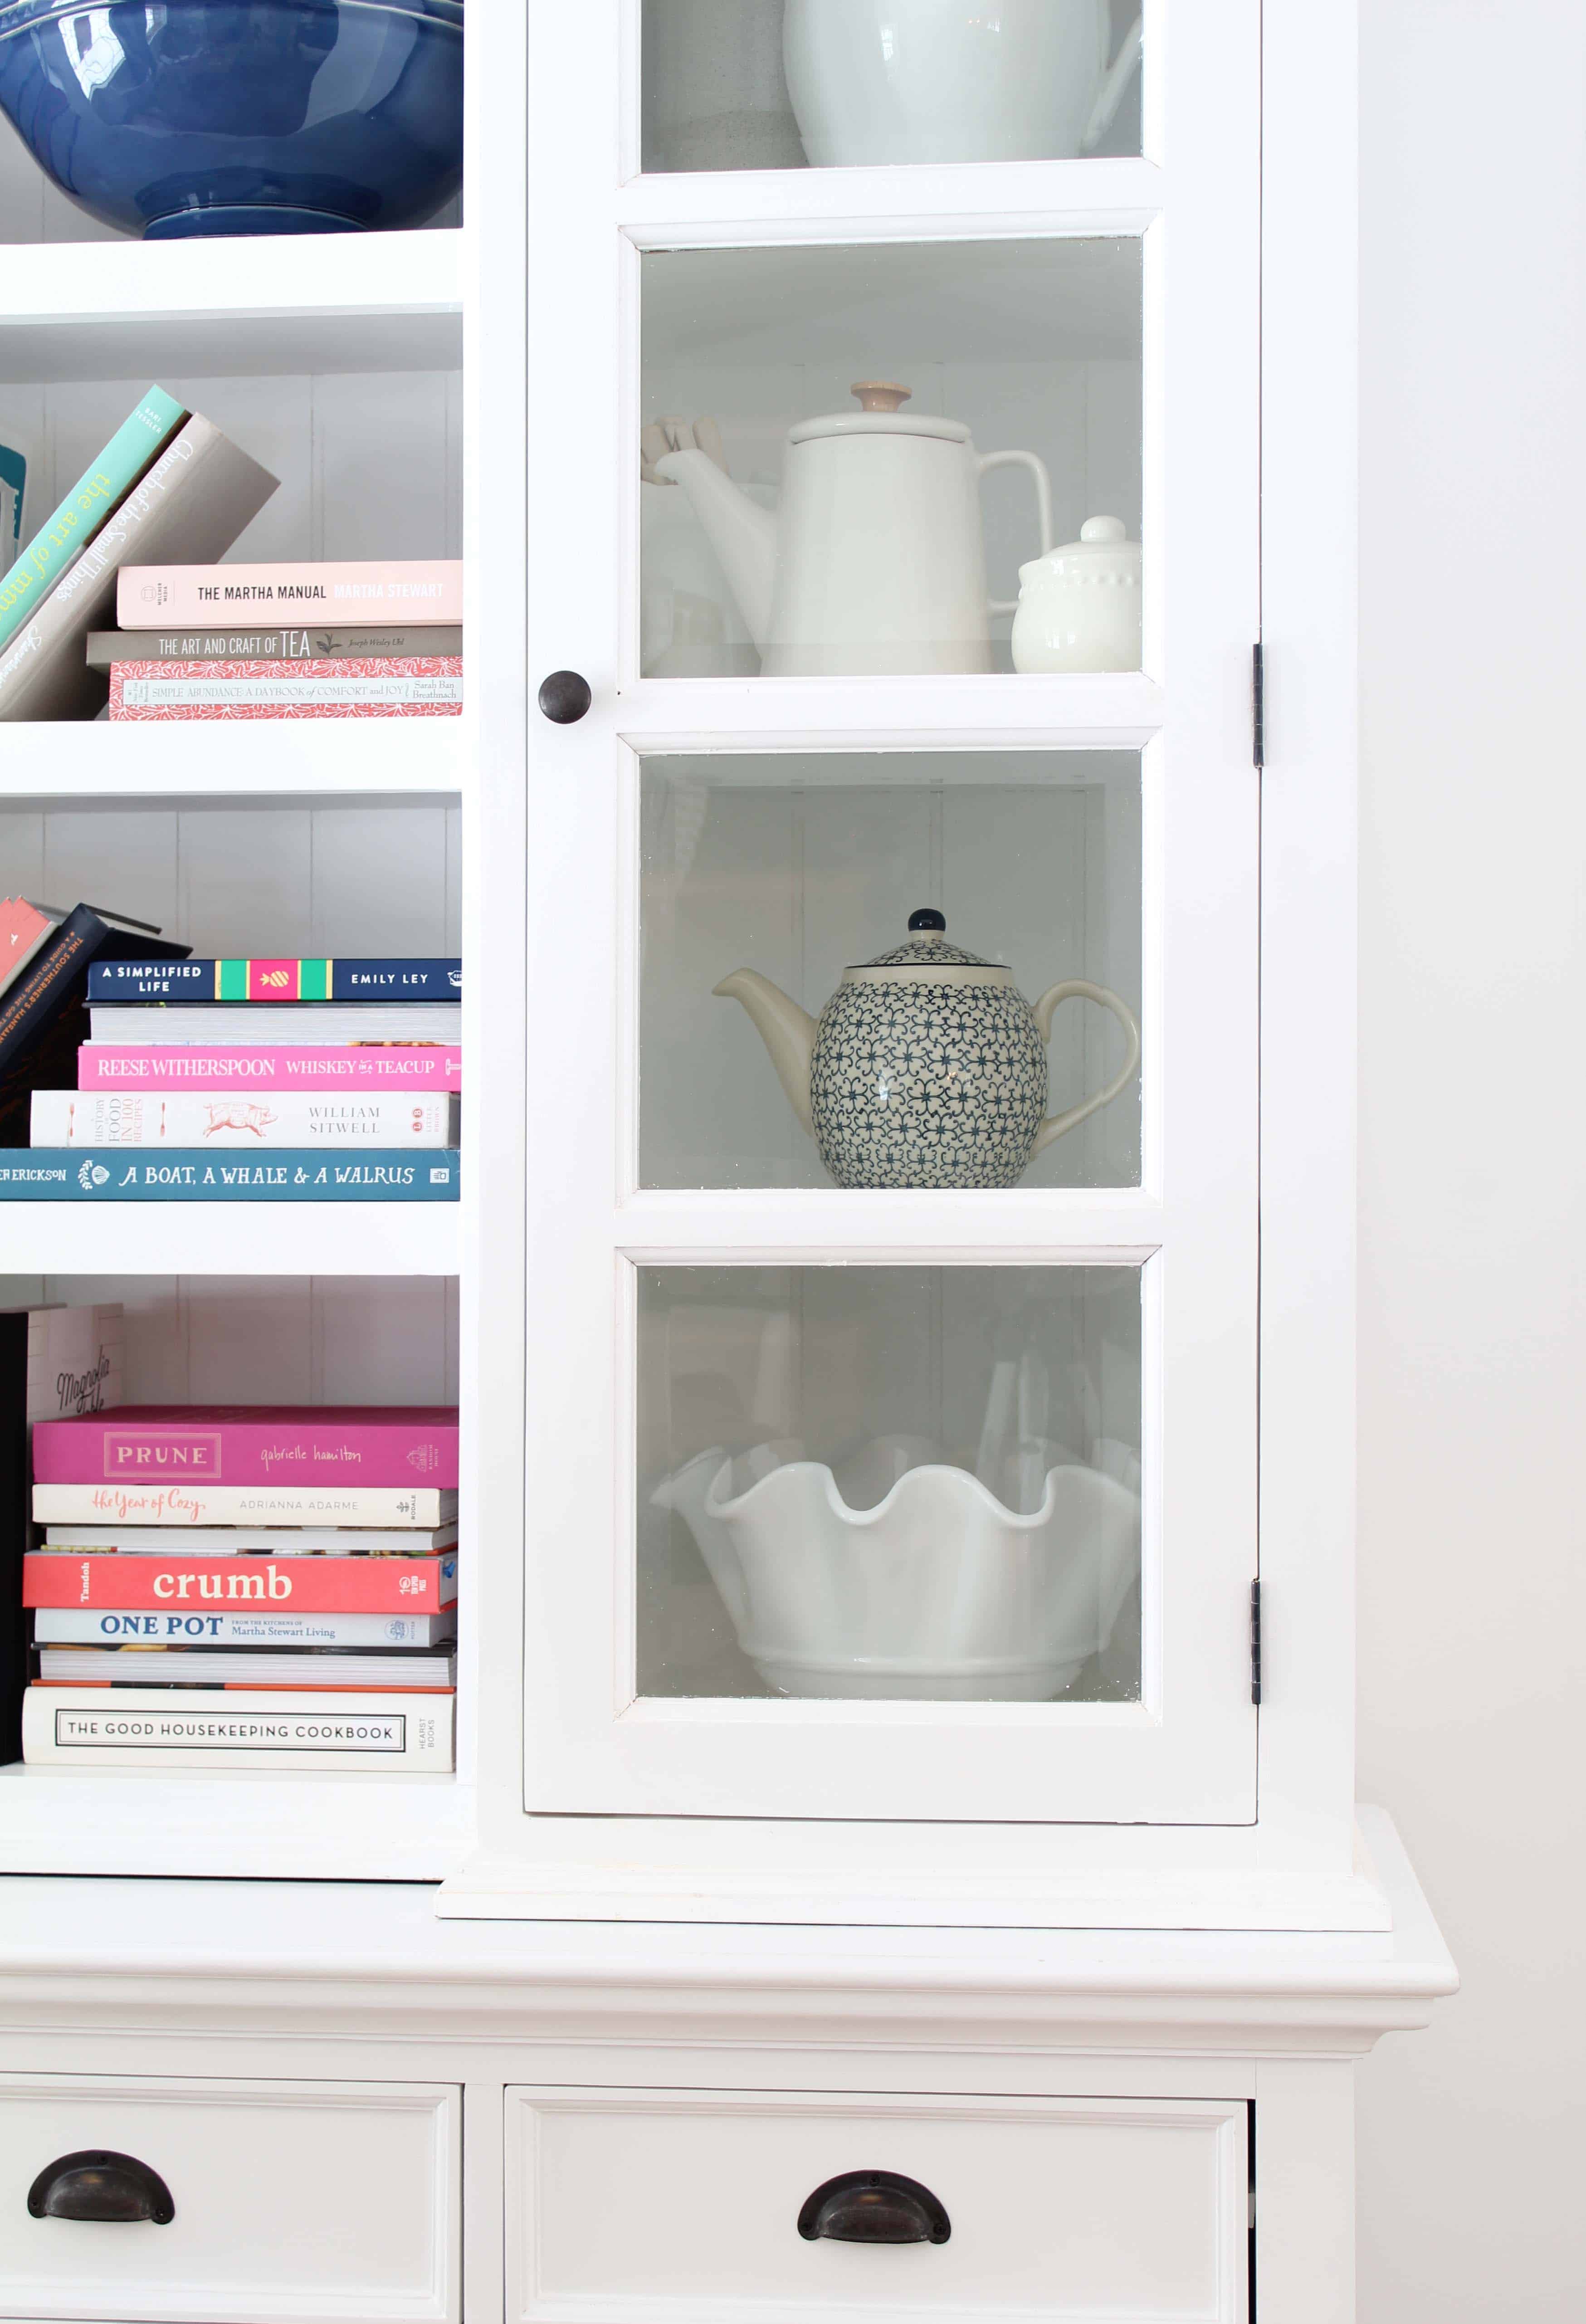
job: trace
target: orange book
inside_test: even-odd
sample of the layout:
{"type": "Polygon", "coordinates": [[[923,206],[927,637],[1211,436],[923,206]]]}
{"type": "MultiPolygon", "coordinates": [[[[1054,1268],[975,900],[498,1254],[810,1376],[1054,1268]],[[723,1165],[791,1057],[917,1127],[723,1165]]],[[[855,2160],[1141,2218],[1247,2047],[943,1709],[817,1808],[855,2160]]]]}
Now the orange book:
{"type": "Polygon", "coordinates": [[[60,923],[62,915],[51,913],[19,897],[0,899],[0,992],[4,992],[17,978],[60,923]]]}

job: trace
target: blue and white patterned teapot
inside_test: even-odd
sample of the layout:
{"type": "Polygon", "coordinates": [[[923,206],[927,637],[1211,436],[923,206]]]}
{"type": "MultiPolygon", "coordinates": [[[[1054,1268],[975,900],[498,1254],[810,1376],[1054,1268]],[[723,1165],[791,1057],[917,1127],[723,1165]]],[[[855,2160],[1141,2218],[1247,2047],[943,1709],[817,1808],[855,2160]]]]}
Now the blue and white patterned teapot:
{"type": "Polygon", "coordinates": [[[713,989],[742,1003],[764,1041],[787,1097],[837,1185],[849,1187],[982,1188],[1014,1185],[1036,1153],[1117,1096],[1133,1075],[1140,1052],[1139,1028],[1126,1004],[1105,987],[1075,978],[1053,985],[1032,1007],[1014,987],[1010,969],[946,941],[945,916],[928,908],[911,914],[907,942],[847,970],[817,1020],[758,972],[738,968],[713,989]],[[1047,1045],[1057,1005],[1079,996],[1111,1010],[1125,1030],[1129,1052],[1123,1066],[1103,1088],[1060,1114],[1048,1117],[1047,1045]]]}

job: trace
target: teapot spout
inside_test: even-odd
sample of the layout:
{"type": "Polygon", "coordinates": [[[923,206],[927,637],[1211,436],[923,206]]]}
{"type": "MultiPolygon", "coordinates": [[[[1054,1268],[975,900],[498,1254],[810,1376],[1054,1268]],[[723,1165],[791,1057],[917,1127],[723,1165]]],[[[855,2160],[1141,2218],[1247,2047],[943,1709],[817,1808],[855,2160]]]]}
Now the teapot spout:
{"type": "Polygon", "coordinates": [[[770,632],[778,520],[742,491],[706,453],[694,447],[669,453],[653,464],[658,477],[682,486],[717,557],[755,646],[763,651],[770,632]]]}
{"type": "Polygon", "coordinates": [[[715,996],[736,999],[742,1004],[764,1043],[787,1098],[807,1134],[814,1135],[810,1097],[810,1069],[816,1027],[816,1019],[771,982],[752,970],[741,967],[713,988],[715,996]]]}

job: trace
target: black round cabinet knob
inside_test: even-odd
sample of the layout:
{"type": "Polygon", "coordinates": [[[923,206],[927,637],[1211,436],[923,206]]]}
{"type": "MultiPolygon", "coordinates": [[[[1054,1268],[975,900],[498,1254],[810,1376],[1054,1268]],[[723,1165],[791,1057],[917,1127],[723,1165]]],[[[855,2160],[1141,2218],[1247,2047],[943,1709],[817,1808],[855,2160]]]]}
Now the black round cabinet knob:
{"type": "Polygon", "coordinates": [[[587,681],[576,671],[562,670],[549,674],[540,685],[538,696],[539,707],[548,719],[557,724],[570,724],[583,718],[591,707],[592,693],[587,681]]]}

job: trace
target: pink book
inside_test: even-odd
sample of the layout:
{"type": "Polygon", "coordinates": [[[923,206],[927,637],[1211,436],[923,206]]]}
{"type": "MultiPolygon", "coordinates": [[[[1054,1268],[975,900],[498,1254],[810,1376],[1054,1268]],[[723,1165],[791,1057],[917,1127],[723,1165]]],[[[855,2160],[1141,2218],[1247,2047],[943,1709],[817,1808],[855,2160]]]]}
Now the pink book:
{"type": "Polygon", "coordinates": [[[375,1488],[403,1486],[421,1478],[432,1489],[456,1488],[458,1480],[458,1431],[456,1407],[122,1406],[108,1411],[35,1424],[32,1438],[34,1483],[83,1485],[109,1481],[201,1483],[258,1486],[309,1482],[375,1488]]]}
{"type": "Polygon", "coordinates": [[[237,1096],[251,1091],[389,1089],[460,1090],[462,1084],[460,1047],[439,1045],[361,1045],[344,1047],[254,1047],[210,1048],[173,1045],[150,1047],[86,1043],[78,1051],[78,1090],[128,1088],[160,1090],[199,1088],[237,1096]]]}
{"type": "Polygon", "coordinates": [[[463,661],[460,657],[406,657],[296,661],[233,660],[207,662],[118,661],[111,669],[109,715],[112,722],[461,716],[463,661]]]}
{"type": "Polygon", "coordinates": [[[463,619],[463,567],[460,559],[417,561],[122,567],[118,578],[116,613],[121,630],[143,630],[290,622],[298,626],[378,621],[383,626],[422,624],[456,625],[463,619]]]}

